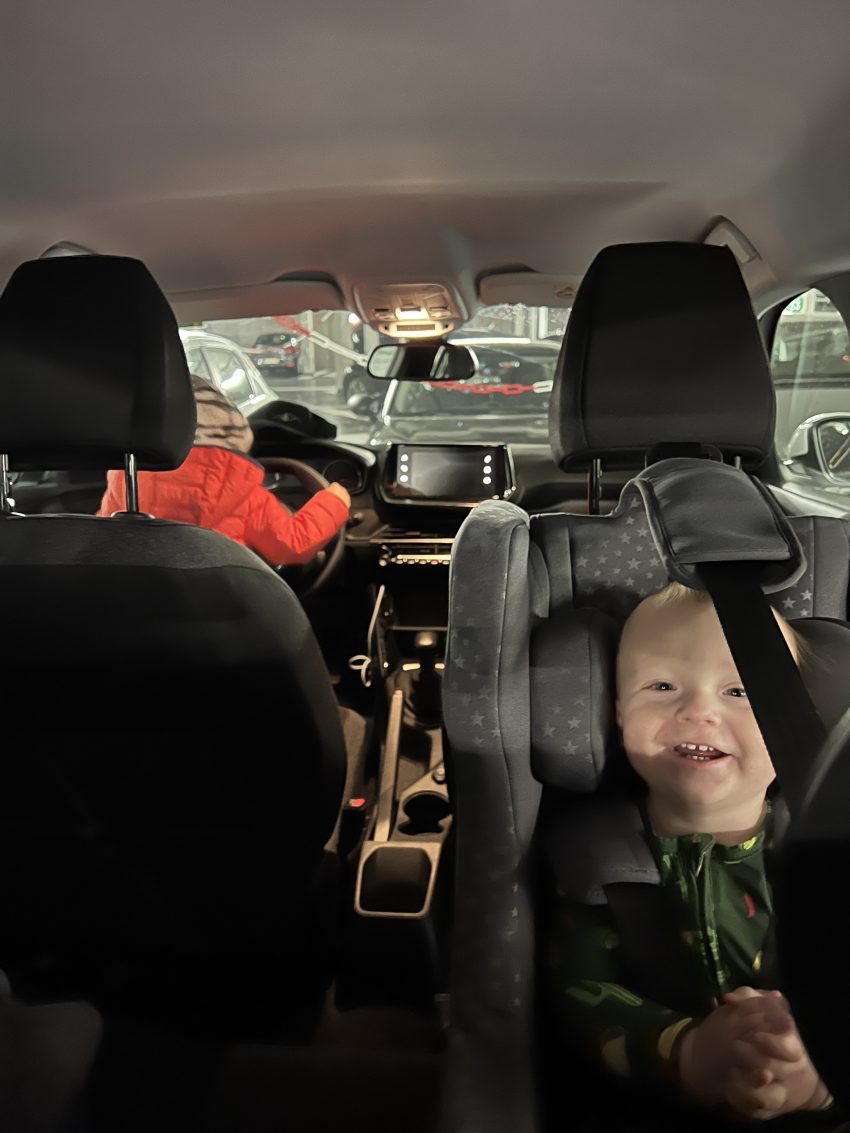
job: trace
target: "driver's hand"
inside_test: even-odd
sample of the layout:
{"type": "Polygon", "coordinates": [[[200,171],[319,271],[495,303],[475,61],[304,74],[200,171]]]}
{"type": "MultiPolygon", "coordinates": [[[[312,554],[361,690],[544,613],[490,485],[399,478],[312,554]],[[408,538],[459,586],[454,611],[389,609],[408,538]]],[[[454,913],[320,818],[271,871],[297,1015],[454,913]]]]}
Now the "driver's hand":
{"type": "Polygon", "coordinates": [[[350,509],[351,503],[351,498],[349,493],[341,484],[334,482],[329,485],[327,490],[329,491],[342,501],[346,507],[350,509]]]}

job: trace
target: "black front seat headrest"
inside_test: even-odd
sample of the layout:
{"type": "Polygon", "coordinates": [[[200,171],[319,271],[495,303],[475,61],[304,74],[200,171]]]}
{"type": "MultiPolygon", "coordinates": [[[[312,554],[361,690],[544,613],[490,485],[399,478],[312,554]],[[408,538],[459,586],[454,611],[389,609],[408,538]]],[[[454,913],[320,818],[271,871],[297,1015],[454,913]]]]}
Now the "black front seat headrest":
{"type": "Polygon", "coordinates": [[[191,447],[195,425],[194,398],[176,322],[165,296],[142,262],[131,259],[107,256],[73,256],[26,262],[14,272],[0,300],[0,453],[8,454],[12,469],[121,469],[126,453],[136,454],[139,467],[156,471],[179,467],[191,447]]]}
{"type": "Polygon", "coordinates": [[[774,436],[775,397],[766,355],[747,291],[733,254],[726,248],[683,243],[649,243],[607,247],[594,259],[578,291],[558,363],[550,407],[550,441],[559,467],[582,465],[601,457],[606,467],[641,467],[648,451],[659,445],[697,444],[715,446],[728,458],[741,457],[745,468],[754,469],[770,451],[774,436]]]}

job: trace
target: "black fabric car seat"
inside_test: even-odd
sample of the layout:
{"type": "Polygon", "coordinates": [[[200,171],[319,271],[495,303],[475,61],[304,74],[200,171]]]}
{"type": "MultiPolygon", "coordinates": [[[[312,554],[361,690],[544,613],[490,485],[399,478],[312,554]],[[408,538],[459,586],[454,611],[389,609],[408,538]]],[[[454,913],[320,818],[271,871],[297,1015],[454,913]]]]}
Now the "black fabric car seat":
{"type": "MultiPolygon", "coordinates": [[[[337,865],[323,851],[339,811],[345,768],[344,744],[330,680],[305,614],[291,589],[253,552],[212,531],[137,514],[23,516],[0,514],[0,580],[4,601],[2,679],[6,708],[0,799],[0,966],[23,1001],[83,997],[105,1012],[236,1037],[299,1036],[309,1032],[330,979],[337,903],[337,865]]],[[[131,453],[141,469],[161,470],[179,467],[193,442],[194,401],[176,323],[164,296],[142,263],[114,257],[72,257],[23,264],[0,297],[0,447],[13,469],[124,468],[131,453]]]]}
{"type": "MultiPolygon", "coordinates": [[[[527,1132],[539,1128],[535,926],[556,885],[538,891],[541,873],[555,873],[557,888],[589,902],[605,900],[605,887],[616,882],[651,885],[658,881],[625,801],[620,773],[624,766],[613,715],[613,670],[620,625],[641,598],[661,588],[671,576],[700,588],[694,564],[714,560],[763,562],[770,599],[832,664],[813,668],[806,678],[826,724],[832,724],[850,700],[843,674],[850,657],[846,630],[829,619],[846,619],[850,554],[847,522],[816,517],[784,518],[764,487],[750,477],[773,445],[774,393],[752,308],[734,259],[725,249],[670,244],[606,248],[591,265],[576,299],[556,374],[550,422],[553,453],[561,466],[603,458],[607,465],[637,467],[647,455],[665,457],[628,484],[611,516],[549,514],[532,517],[507,502],[486,502],[471,512],[455,542],[450,585],[449,643],[443,700],[456,815],[457,895],[453,960],[451,1051],[445,1129],[527,1132]]],[[[570,1087],[563,1087],[561,1121],[572,1118],[570,1087]]]]}

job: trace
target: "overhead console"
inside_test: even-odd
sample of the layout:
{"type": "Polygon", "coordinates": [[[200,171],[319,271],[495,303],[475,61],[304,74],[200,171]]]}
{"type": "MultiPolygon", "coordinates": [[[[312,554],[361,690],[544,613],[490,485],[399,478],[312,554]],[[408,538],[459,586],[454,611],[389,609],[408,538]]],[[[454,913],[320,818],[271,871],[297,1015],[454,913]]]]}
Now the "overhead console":
{"type": "Polygon", "coordinates": [[[505,444],[454,445],[395,443],[389,447],[378,486],[381,497],[386,503],[405,508],[469,508],[486,499],[511,499],[516,493],[514,468],[509,448],[505,444]]]}
{"type": "Polygon", "coordinates": [[[467,320],[467,312],[457,291],[449,283],[409,283],[358,282],[354,288],[354,297],[359,312],[368,324],[383,335],[406,340],[439,337],[448,333],[467,320]]]}

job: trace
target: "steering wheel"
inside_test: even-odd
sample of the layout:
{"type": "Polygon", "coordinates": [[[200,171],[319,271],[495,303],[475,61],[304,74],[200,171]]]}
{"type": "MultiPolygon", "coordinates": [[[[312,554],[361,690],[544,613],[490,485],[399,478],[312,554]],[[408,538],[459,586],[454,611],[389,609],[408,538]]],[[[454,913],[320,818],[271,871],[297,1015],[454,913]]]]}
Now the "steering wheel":
{"type": "MultiPolygon", "coordinates": [[[[293,589],[302,600],[324,586],[341,563],[345,546],[345,524],[324,548],[318,551],[308,563],[301,565],[284,565],[276,568],[278,572],[293,589]]],[[[307,464],[290,458],[276,457],[263,457],[258,459],[267,472],[285,474],[294,477],[311,496],[318,491],[330,487],[326,479],[307,464]]],[[[277,496],[274,486],[270,490],[277,496]]]]}

